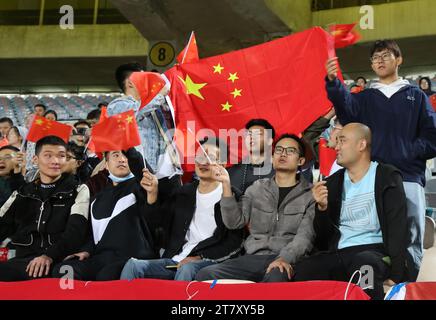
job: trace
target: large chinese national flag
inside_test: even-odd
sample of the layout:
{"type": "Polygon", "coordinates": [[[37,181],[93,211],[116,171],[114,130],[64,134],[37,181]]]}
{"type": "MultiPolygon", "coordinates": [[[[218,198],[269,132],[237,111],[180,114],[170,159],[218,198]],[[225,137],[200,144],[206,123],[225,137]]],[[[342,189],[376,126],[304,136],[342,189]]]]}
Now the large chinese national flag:
{"type": "Polygon", "coordinates": [[[66,142],[68,142],[70,136],[73,129],[71,126],[60,123],[56,121],[46,119],[45,117],[35,116],[32,124],[29,130],[26,140],[33,142],[37,142],[40,139],[46,136],[58,136],[66,142]]]}
{"type": "Polygon", "coordinates": [[[325,88],[325,64],[329,55],[334,57],[334,47],[330,45],[332,36],[319,27],[315,28],[263,44],[225,54],[202,59],[195,63],[178,65],[168,70],[165,74],[171,83],[170,97],[175,110],[177,128],[182,130],[186,129],[188,121],[195,121],[195,129],[210,128],[217,134],[219,129],[242,129],[249,120],[255,118],[263,118],[272,123],[278,134],[287,132],[300,133],[321,116],[327,113],[333,104],[328,100],[325,88]]]}
{"type": "Polygon", "coordinates": [[[128,111],[107,118],[102,122],[97,124],[92,128],[91,137],[92,148],[94,152],[101,152],[123,150],[127,150],[140,144],[140,139],[133,109],[128,111]]]}

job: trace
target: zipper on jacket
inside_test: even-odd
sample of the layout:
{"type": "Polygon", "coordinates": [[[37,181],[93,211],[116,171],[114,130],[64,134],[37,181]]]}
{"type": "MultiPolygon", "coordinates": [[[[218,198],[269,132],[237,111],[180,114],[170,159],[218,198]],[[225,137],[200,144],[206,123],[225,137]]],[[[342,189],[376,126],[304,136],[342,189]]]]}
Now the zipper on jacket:
{"type": "Polygon", "coordinates": [[[41,248],[43,248],[43,235],[40,231],[40,224],[44,207],[45,202],[42,202],[40,209],[40,216],[39,216],[37,229],[40,234],[41,238],[41,248]]]}

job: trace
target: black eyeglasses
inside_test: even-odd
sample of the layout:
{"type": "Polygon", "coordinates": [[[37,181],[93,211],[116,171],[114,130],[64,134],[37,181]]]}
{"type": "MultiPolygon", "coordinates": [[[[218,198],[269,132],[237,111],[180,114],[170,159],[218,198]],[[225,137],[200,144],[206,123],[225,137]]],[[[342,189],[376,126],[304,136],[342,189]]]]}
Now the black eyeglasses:
{"type": "Polygon", "coordinates": [[[281,146],[276,146],[274,150],[274,153],[280,155],[285,151],[286,155],[298,155],[299,157],[300,153],[299,150],[293,147],[289,147],[285,148],[281,146]]]}

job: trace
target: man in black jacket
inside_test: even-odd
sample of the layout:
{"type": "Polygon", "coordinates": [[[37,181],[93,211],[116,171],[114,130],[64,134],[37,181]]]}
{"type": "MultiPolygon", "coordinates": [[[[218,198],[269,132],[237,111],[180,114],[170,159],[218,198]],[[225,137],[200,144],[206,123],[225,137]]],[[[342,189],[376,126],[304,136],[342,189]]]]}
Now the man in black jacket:
{"type": "MultiPolygon", "coordinates": [[[[197,272],[202,268],[218,262],[223,261],[237,255],[240,251],[242,246],[242,229],[230,230],[223,223],[219,202],[222,194],[222,184],[213,179],[213,167],[222,161],[224,154],[220,152],[220,144],[218,139],[210,139],[202,142],[203,147],[198,150],[195,162],[195,171],[200,180],[184,186],[174,191],[173,195],[164,203],[159,201],[157,178],[148,172],[144,172],[144,178],[141,183],[147,191],[148,210],[163,218],[162,222],[168,239],[162,259],[150,260],[144,260],[130,259],[126,264],[121,275],[121,279],[150,278],[171,279],[189,281],[193,280],[197,272]]],[[[221,143],[221,150],[225,150],[223,147],[224,143],[221,143]]]]}
{"type": "Polygon", "coordinates": [[[69,270],[61,266],[71,266],[74,273],[74,279],[79,280],[91,281],[96,280],[103,281],[119,279],[122,268],[128,259],[132,257],[143,259],[152,259],[158,257],[157,251],[154,247],[153,234],[158,222],[154,223],[153,219],[144,208],[146,200],[146,193],[140,184],[144,163],[141,154],[133,148],[126,152],[120,151],[105,152],[106,165],[111,183],[100,192],[96,196],[91,202],[90,214],[91,226],[89,234],[90,241],[83,247],[82,251],[67,257],[65,262],[54,269],[54,276],[62,277],[62,271],[69,270]]]}
{"type": "Polygon", "coordinates": [[[25,163],[24,154],[17,148],[13,146],[8,145],[0,148],[0,206],[2,206],[10,196],[12,192],[17,190],[20,187],[25,184],[24,177],[22,173],[25,163]]]}
{"type": "Polygon", "coordinates": [[[407,236],[406,200],[400,172],[392,166],[371,162],[371,132],[367,126],[355,122],[344,127],[338,139],[338,143],[336,147],[338,164],[345,167],[324,181],[317,183],[313,189],[313,195],[317,203],[314,223],[317,247],[324,251],[304,260],[296,266],[295,281],[316,280],[333,280],[348,281],[355,271],[374,270],[366,274],[371,278],[366,281],[366,291],[373,299],[383,299],[383,281],[391,285],[403,281],[406,275],[406,242],[407,236]]]}
{"type": "Polygon", "coordinates": [[[63,175],[62,170],[66,160],[66,143],[61,139],[54,136],[49,136],[41,139],[36,143],[34,161],[38,167],[41,178],[23,186],[13,193],[0,210],[0,242],[9,236],[16,250],[16,257],[4,263],[0,263],[0,281],[17,281],[48,276],[54,263],[62,261],[65,257],[77,251],[85,243],[87,226],[89,201],[89,191],[86,185],[79,185],[71,175],[63,175]]]}

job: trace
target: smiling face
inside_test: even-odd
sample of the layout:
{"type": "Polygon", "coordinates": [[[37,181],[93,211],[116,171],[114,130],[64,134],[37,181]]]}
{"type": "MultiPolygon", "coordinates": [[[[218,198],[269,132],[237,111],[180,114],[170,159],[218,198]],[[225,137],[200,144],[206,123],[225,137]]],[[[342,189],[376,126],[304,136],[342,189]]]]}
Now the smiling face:
{"type": "Polygon", "coordinates": [[[110,173],[119,178],[123,178],[128,176],[131,172],[128,164],[128,160],[126,156],[121,152],[123,151],[111,151],[107,153],[106,158],[106,167],[110,173]]]}
{"type": "Polygon", "coordinates": [[[388,48],[383,50],[375,52],[372,57],[372,69],[380,79],[384,79],[395,75],[398,71],[399,66],[401,65],[403,61],[402,57],[396,57],[388,48]]]}
{"type": "Polygon", "coordinates": [[[65,146],[55,145],[43,145],[39,153],[40,154],[35,155],[33,159],[34,162],[38,167],[40,173],[41,179],[48,178],[43,180],[51,180],[55,179],[61,175],[64,167],[66,163],[66,158],[67,152],[65,146]]]}

